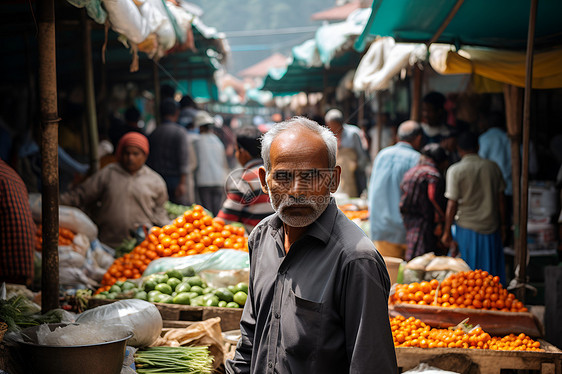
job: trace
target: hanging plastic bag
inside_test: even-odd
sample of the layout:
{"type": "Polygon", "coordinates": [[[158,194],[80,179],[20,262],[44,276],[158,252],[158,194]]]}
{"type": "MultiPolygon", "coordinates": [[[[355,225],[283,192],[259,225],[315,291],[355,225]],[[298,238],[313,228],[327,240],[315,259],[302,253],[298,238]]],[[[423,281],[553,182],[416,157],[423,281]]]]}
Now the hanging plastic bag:
{"type": "Polygon", "coordinates": [[[163,325],[162,318],[156,306],[149,302],[137,299],[132,299],[128,300],[122,300],[109,304],[100,306],[86,311],[77,317],[76,323],[104,322],[108,324],[123,324],[129,326],[134,335],[133,338],[129,339],[128,344],[135,347],[143,347],[151,345],[160,335],[163,325]]]}
{"type": "Polygon", "coordinates": [[[191,267],[198,273],[203,270],[211,269],[214,270],[233,270],[249,268],[249,256],[247,252],[231,249],[222,249],[213,253],[186,256],[182,257],[168,257],[160,258],[151,262],[143,274],[145,276],[160,272],[164,272],[172,269],[180,271],[189,267],[191,267]]]}

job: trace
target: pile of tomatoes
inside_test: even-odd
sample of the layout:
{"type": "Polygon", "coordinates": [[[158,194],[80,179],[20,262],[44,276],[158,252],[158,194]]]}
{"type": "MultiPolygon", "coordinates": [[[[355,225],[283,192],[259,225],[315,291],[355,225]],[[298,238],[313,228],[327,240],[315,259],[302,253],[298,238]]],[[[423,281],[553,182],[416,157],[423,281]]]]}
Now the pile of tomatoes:
{"type": "Polygon", "coordinates": [[[440,283],[436,280],[397,285],[394,294],[390,296],[389,301],[392,304],[402,303],[445,307],[479,309],[494,310],[514,312],[526,312],[527,308],[502,286],[498,276],[493,276],[484,270],[475,270],[473,271],[461,272],[451,275],[440,283]]]}
{"type": "Polygon", "coordinates": [[[129,253],[115,260],[104,275],[102,281],[102,288],[108,288],[117,281],[140,278],[150,262],[161,257],[177,257],[215,252],[222,248],[227,248],[247,251],[247,239],[244,228],[239,226],[227,225],[223,221],[213,218],[207,214],[202,206],[196,204],[193,209],[186,212],[177,218],[169,225],[151,228],[146,239],[129,253]]]}
{"type": "Polygon", "coordinates": [[[483,331],[479,326],[466,332],[463,328],[449,329],[442,329],[432,328],[421,321],[413,317],[406,318],[402,316],[398,316],[390,319],[390,323],[395,347],[443,348],[487,349],[496,350],[531,351],[543,351],[540,348],[540,342],[534,340],[522,333],[518,335],[512,334],[502,337],[493,337],[483,331]]]}

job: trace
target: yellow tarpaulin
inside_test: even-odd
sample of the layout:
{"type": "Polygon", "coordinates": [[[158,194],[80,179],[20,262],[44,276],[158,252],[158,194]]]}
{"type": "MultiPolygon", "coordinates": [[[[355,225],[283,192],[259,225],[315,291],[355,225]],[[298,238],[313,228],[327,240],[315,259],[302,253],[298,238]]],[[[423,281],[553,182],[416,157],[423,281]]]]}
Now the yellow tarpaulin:
{"type": "MultiPolygon", "coordinates": [[[[464,48],[456,52],[445,46],[439,46],[439,48],[431,49],[430,58],[430,63],[434,70],[441,74],[475,74],[486,78],[520,87],[525,87],[525,52],[519,52],[478,48],[464,48]]],[[[533,72],[533,88],[538,89],[562,88],[562,49],[554,49],[547,51],[534,53],[533,72]]]]}

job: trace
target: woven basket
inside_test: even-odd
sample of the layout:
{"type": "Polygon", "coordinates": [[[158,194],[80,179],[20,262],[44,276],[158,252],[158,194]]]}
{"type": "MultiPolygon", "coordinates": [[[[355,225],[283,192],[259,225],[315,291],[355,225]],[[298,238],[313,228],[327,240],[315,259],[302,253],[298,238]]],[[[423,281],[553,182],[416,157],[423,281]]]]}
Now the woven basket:
{"type": "Polygon", "coordinates": [[[4,335],[8,328],[8,325],[6,323],[2,322],[0,322],[0,342],[2,342],[4,335]]]}

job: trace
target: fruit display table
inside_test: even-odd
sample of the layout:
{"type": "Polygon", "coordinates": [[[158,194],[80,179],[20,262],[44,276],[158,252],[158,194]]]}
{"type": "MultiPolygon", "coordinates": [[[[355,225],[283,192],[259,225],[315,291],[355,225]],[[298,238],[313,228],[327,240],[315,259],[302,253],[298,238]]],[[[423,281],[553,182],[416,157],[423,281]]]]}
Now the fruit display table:
{"type": "Polygon", "coordinates": [[[455,326],[462,321],[468,318],[468,323],[474,326],[479,325],[487,332],[493,335],[506,335],[512,333],[517,334],[522,333],[534,337],[541,337],[544,335],[542,325],[534,315],[528,312],[509,312],[486,310],[482,310],[463,308],[449,308],[434,306],[403,304],[389,305],[389,315],[392,317],[399,315],[406,317],[414,317],[433,327],[444,328],[455,326]]]}
{"type": "Polygon", "coordinates": [[[539,340],[544,351],[538,352],[516,351],[500,351],[485,349],[439,348],[433,348],[429,349],[409,347],[397,347],[396,351],[398,366],[404,371],[414,368],[421,362],[426,362],[433,366],[439,367],[445,370],[461,371],[461,373],[500,374],[501,369],[536,370],[543,374],[562,374],[562,351],[547,342],[539,340]],[[478,366],[478,371],[470,370],[470,366],[478,366]],[[453,365],[447,368],[443,365],[453,365]]]}

